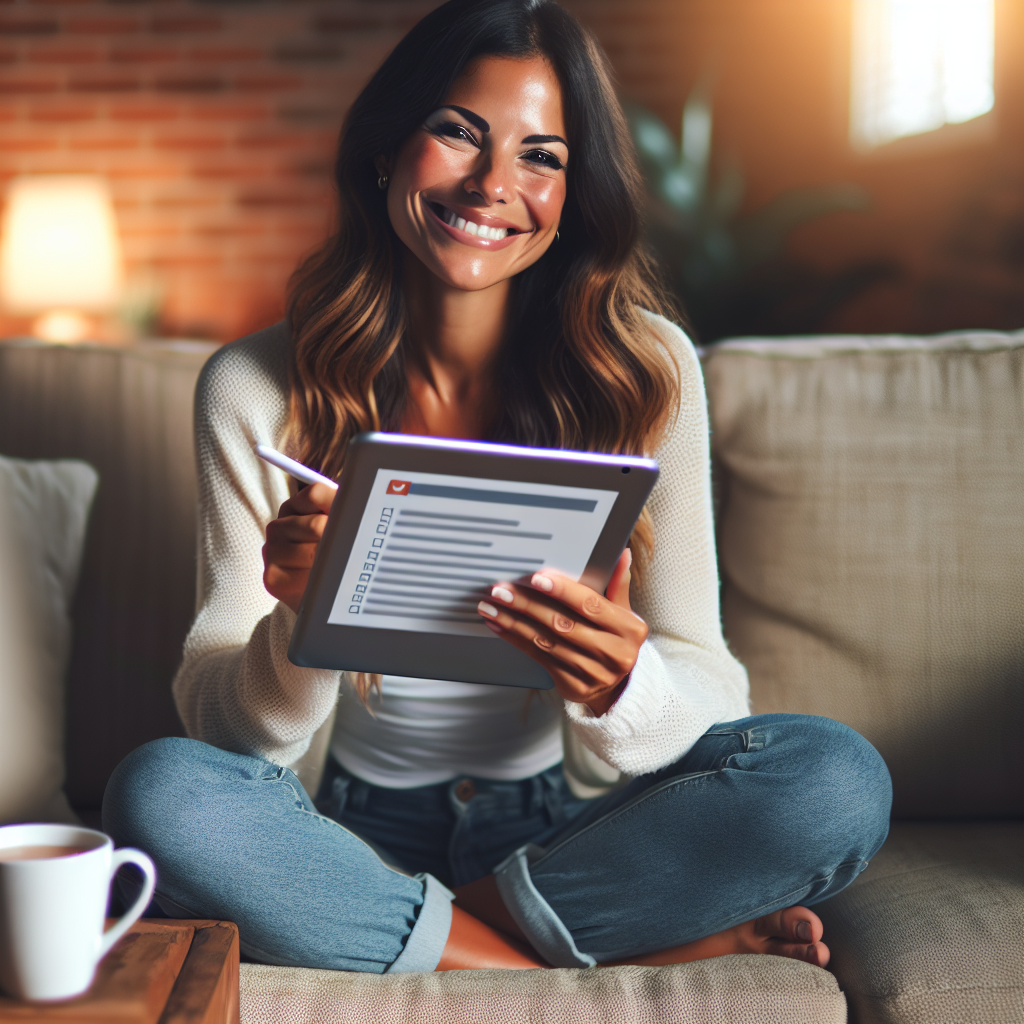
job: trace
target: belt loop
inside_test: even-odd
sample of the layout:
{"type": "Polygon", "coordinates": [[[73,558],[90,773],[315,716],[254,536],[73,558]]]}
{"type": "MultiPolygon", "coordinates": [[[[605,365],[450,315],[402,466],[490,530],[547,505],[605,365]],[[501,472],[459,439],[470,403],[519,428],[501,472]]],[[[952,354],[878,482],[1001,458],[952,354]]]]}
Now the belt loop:
{"type": "Polygon", "coordinates": [[[550,825],[556,825],[564,823],[566,817],[560,789],[557,783],[557,779],[552,777],[553,772],[546,772],[537,778],[542,781],[543,795],[543,801],[550,825]]]}
{"type": "Polygon", "coordinates": [[[337,817],[342,814],[346,805],[348,798],[348,792],[351,780],[349,776],[337,775],[332,781],[330,801],[332,816],[337,817]]]}

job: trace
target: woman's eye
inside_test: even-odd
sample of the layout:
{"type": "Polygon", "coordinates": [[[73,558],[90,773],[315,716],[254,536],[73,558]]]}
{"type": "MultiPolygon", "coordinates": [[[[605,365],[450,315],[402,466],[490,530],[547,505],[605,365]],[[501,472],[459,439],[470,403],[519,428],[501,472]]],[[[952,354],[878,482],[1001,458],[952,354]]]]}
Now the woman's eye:
{"type": "Polygon", "coordinates": [[[524,154],[526,159],[550,168],[554,170],[560,170],[563,166],[562,162],[551,152],[543,150],[535,150],[524,154]]]}
{"type": "Polygon", "coordinates": [[[476,144],[476,140],[470,132],[461,125],[453,122],[445,122],[437,125],[430,126],[429,130],[433,133],[439,136],[465,141],[476,144]]]}

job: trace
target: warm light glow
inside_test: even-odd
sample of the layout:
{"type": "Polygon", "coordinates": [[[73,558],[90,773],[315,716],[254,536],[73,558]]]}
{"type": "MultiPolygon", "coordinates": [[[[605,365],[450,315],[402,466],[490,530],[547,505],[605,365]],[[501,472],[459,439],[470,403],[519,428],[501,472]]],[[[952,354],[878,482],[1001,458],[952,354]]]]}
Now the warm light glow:
{"type": "Polygon", "coordinates": [[[75,311],[65,310],[52,310],[37,318],[32,325],[32,334],[42,340],[55,343],[73,343],[81,341],[88,337],[92,329],[92,322],[84,315],[75,311]]]}
{"type": "Polygon", "coordinates": [[[931,131],[949,123],[960,123],[982,115],[993,108],[994,22],[994,0],[854,0],[854,20],[851,113],[851,141],[859,148],[870,148],[906,136],[931,131]]]}
{"type": "Polygon", "coordinates": [[[117,301],[122,281],[121,253],[109,188],[101,177],[85,175],[43,175],[15,178],[10,185],[3,221],[0,255],[0,297],[9,310],[16,313],[36,313],[49,310],[72,311],[100,311],[110,309],[117,301]]]}

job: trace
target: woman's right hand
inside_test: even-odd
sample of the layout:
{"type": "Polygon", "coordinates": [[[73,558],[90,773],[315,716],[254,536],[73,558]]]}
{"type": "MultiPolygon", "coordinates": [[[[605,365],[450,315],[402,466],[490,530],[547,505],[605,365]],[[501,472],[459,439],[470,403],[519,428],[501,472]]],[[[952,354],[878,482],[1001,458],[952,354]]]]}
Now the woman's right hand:
{"type": "Polygon", "coordinates": [[[267,591],[297,613],[303,597],[319,543],[327,522],[327,516],[337,491],[322,483],[317,483],[305,488],[282,504],[277,518],[267,525],[266,542],[263,548],[264,571],[263,578],[267,591]]]}

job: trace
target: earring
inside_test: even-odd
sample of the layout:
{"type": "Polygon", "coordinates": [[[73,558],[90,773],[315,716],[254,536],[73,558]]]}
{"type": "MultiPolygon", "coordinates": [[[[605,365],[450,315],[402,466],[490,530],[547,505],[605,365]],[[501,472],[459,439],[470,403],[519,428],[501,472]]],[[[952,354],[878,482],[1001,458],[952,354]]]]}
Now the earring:
{"type": "Polygon", "coordinates": [[[387,174],[381,174],[378,178],[377,184],[379,189],[383,191],[387,189],[388,185],[389,179],[387,174]]]}
{"type": "Polygon", "coordinates": [[[557,243],[560,239],[560,232],[556,230],[555,240],[557,243]]]}

